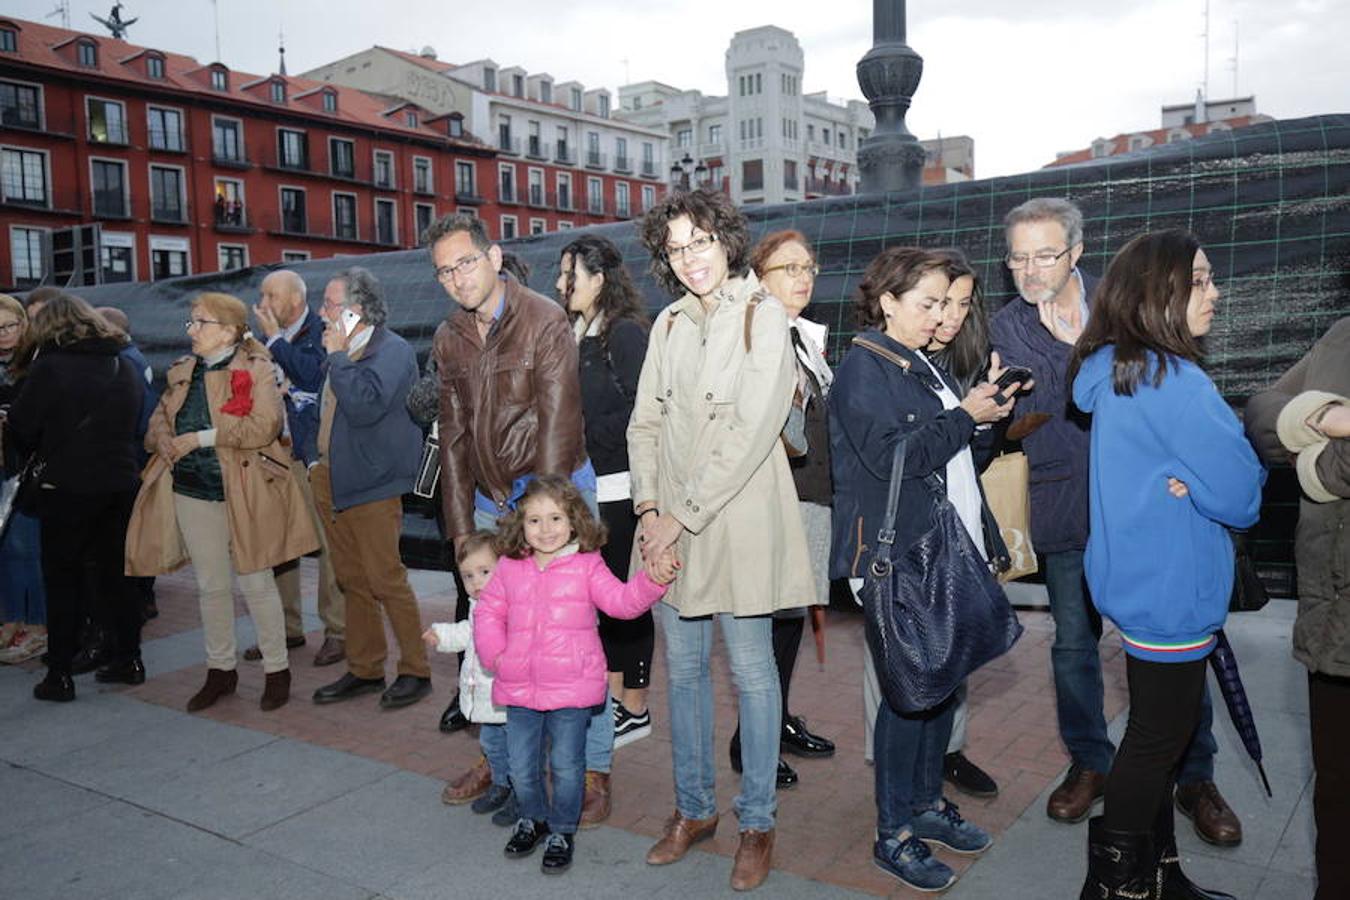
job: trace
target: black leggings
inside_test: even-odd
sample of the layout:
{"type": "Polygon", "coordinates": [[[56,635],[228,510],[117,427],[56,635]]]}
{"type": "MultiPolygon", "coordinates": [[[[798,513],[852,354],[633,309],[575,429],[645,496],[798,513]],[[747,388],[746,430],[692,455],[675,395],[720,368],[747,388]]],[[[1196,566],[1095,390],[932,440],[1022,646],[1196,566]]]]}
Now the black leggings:
{"type": "Polygon", "coordinates": [[[1198,724],[1206,674],[1206,659],[1180,663],[1150,662],[1127,655],[1126,666],[1130,707],[1127,728],[1107,779],[1105,797],[1105,824],[1109,830],[1143,833],[1151,831],[1162,805],[1170,802],[1170,792],[1183,756],[1198,724]]]}
{"type": "MultiPolygon", "coordinates": [[[[649,610],[633,620],[615,619],[601,612],[599,616],[599,631],[607,662],[608,671],[623,673],[623,688],[631,690],[647,688],[650,683],[650,672],[654,649],[654,619],[649,610]]],[[[621,579],[627,580],[637,522],[629,499],[599,504],[601,518],[608,530],[608,540],[600,552],[611,572],[621,579]]]]}

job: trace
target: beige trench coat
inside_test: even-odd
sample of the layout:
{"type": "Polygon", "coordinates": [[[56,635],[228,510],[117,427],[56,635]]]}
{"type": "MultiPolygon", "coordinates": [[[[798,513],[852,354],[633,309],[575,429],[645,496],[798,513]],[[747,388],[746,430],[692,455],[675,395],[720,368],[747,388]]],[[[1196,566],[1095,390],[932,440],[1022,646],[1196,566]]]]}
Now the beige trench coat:
{"type": "MultiPolygon", "coordinates": [[[[259,346],[255,351],[242,346],[225,369],[205,373],[205,385],[212,424],[216,430],[215,448],[222,472],[233,568],[240,574],[254,573],[300,557],[319,547],[303,494],[290,468],[290,454],[278,441],[284,412],[270,356],[259,346]],[[244,417],[225,413],[220,408],[231,398],[231,372],[248,370],[252,381],[252,410],[244,417]]],[[[129,526],[126,547],[126,574],[136,576],[160,575],[189,562],[174,513],[172,466],[156,452],[161,440],[175,436],[175,420],[185,400],[196,359],[190,355],[179,360],[167,371],[165,391],[146,431],[146,448],[154,453],[146,467],[129,526]]]]}
{"type": "Polygon", "coordinates": [[[705,315],[700,299],[689,293],[659,313],[653,326],[628,433],[633,505],[654,502],[661,512],[673,514],[686,528],[677,545],[684,566],[664,599],[687,618],[728,611],[737,616],[759,615],[818,603],[792,475],[780,437],[797,383],[785,308],[750,276],[730,279],[717,293],[712,313],[705,315]],[[750,319],[750,351],[746,350],[746,309],[753,295],[760,298],[750,319]]]}

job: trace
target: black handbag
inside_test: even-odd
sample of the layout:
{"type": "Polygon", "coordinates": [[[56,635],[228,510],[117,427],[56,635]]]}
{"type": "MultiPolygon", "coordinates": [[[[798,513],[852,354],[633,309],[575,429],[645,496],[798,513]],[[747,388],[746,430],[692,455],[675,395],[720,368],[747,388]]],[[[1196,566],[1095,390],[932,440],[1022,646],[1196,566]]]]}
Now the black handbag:
{"type": "Polygon", "coordinates": [[[1229,608],[1229,612],[1253,612],[1262,609],[1270,600],[1264,585],[1247,550],[1245,535],[1239,532],[1229,531],[1234,547],[1235,573],[1229,608]]]}
{"type": "Polygon", "coordinates": [[[893,547],[907,440],[901,440],[894,453],[886,512],[860,593],[864,608],[866,639],[885,699],[898,712],[911,714],[934,708],[954,692],[973,671],[1008,651],[1024,630],[1006,597],[941,486],[925,478],[933,498],[933,526],[910,546],[897,551],[893,547]]]}

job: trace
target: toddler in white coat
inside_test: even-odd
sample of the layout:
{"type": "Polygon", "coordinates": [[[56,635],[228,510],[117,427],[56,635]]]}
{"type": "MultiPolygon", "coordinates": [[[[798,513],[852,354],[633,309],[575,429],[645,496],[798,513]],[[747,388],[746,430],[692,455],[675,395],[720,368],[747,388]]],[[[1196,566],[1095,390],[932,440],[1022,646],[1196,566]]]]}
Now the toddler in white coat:
{"type": "Polygon", "coordinates": [[[513,806],[505,728],[506,710],[492,702],[493,677],[482,666],[472,639],[472,616],[479,594],[490,578],[498,560],[493,532],[477,531],[465,538],[457,550],[456,559],[470,604],[469,617],[461,621],[434,623],[422,636],[429,646],[442,653],[464,653],[459,680],[461,709],[470,722],[480,724],[479,739],[483,754],[473,768],[447,784],[442,793],[442,801],[453,806],[472,802],[471,810],[481,814],[492,813],[513,806]]]}

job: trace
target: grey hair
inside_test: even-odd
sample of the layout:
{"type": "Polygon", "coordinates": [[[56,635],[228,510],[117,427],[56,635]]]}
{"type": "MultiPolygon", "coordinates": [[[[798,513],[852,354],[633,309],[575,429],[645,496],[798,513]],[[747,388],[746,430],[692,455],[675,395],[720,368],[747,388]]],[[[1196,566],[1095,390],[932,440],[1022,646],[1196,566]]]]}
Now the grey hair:
{"type": "Polygon", "coordinates": [[[343,283],[343,306],[348,307],[359,304],[362,308],[362,319],[373,327],[383,326],[387,318],[387,310],[379,281],[369,270],[363,267],[355,266],[341,270],[329,280],[343,283]]]}
{"type": "Polygon", "coordinates": [[[430,252],[439,241],[456,233],[468,233],[475,248],[481,252],[487,252],[492,245],[484,223],[479,217],[468,213],[453,213],[445,216],[430,225],[421,236],[421,242],[430,252]]]}
{"type": "Polygon", "coordinates": [[[1083,216],[1081,210],[1068,199],[1049,197],[1038,197],[1027,201],[1011,210],[1004,218],[1005,236],[1016,225],[1030,222],[1053,221],[1061,225],[1065,233],[1068,246],[1072,248],[1083,241],[1083,216]]]}
{"type": "Polygon", "coordinates": [[[304,279],[295,271],[288,269],[276,269],[263,278],[264,282],[274,277],[285,282],[290,289],[298,293],[302,302],[307,302],[307,285],[304,279]]]}

